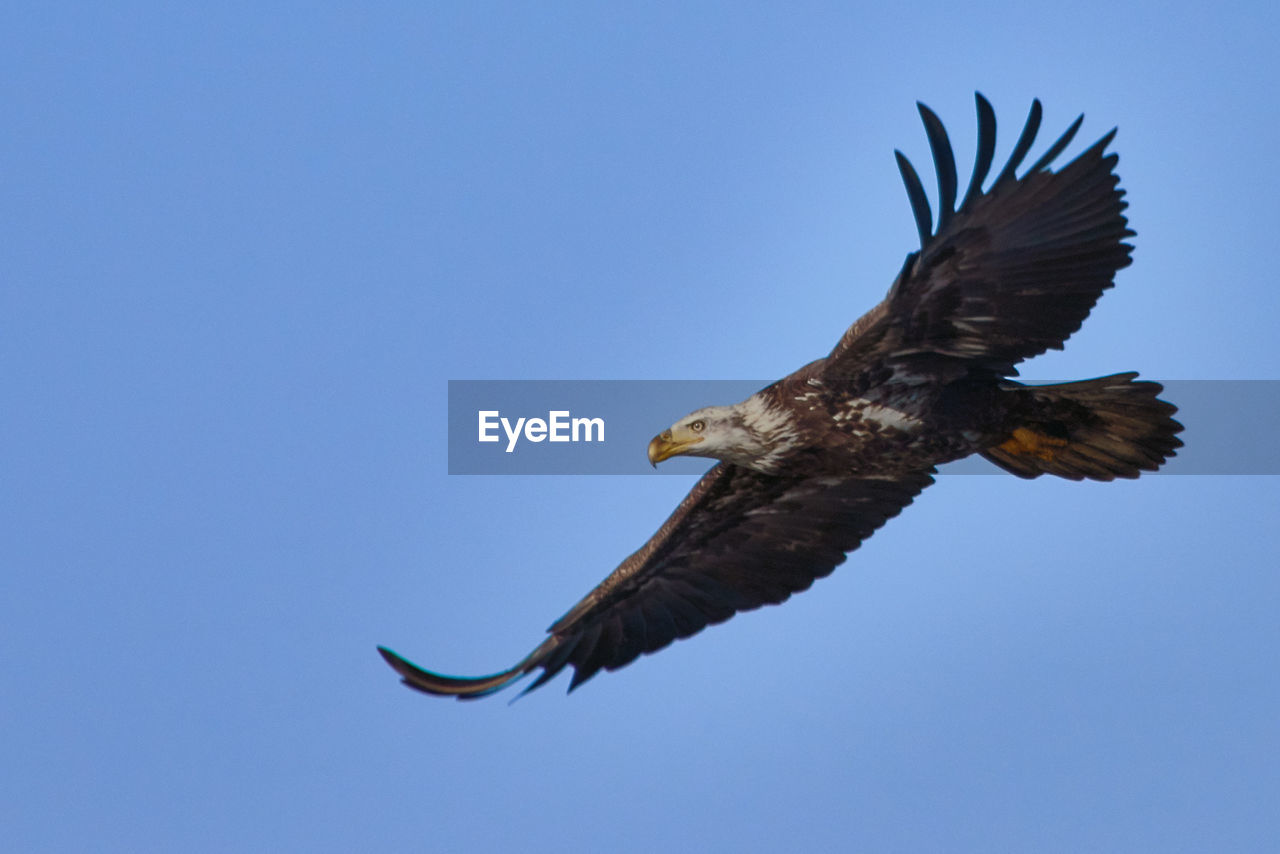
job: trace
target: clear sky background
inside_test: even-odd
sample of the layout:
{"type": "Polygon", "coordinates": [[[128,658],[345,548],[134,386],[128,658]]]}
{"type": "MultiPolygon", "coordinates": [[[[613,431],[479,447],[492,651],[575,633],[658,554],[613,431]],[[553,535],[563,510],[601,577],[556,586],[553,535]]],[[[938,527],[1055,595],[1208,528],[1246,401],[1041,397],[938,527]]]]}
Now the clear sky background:
{"type": "Polygon", "coordinates": [[[462,704],[408,692],[373,651],[378,642],[445,672],[491,673],[524,655],[558,616],[646,538],[693,483],[686,477],[448,477],[445,468],[447,379],[745,379],[779,376],[826,352],[846,326],[879,299],[917,238],[891,150],[929,161],[914,102],[923,99],[947,121],[965,181],[974,146],[973,90],[993,100],[1005,155],[1033,97],[1044,100],[1047,136],[1087,112],[1077,151],[1116,125],[1136,258],[1066,350],[1028,365],[1028,378],[1074,379],[1128,369],[1173,379],[1280,379],[1275,226],[1280,195],[1276,5],[1087,2],[1066,6],[919,4],[255,4],[4,4],[0,22],[0,818],[6,851],[1275,851],[1280,844],[1280,478],[1167,476],[1106,485],[969,476],[945,477],[826,580],[784,605],[743,616],[564,696],[565,677],[521,701],[462,704]]]}

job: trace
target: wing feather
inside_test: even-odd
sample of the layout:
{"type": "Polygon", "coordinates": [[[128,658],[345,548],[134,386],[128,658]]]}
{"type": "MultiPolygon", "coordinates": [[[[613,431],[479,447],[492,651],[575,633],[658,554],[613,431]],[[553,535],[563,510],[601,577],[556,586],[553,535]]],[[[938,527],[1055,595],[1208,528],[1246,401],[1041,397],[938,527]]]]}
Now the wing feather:
{"type": "Polygon", "coordinates": [[[1009,159],[994,183],[990,192],[994,192],[1003,185],[1016,179],[1016,171],[1034,143],[1042,118],[1042,107],[1039,99],[1034,99],[1029,114],[1019,138],[1009,159]]]}
{"type": "Polygon", "coordinates": [[[1060,137],[1028,171],[1030,173],[1038,172],[1048,167],[1067,146],[1075,136],[1082,124],[1084,116],[1080,115],[1060,137]]]}
{"type": "Polygon", "coordinates": [[[902,178],[907,191],[916,223],[920,241],[922,247],[926,245],[932,232],[932,215],[929,202],[921,181],[912,164],[901,152],[895,150],[895,155],[902,178]]]}
{"type": "Polygon", "coordinates": [[[938,230],[944,229],[954,213],[957,189],[957,173],[953,150],[944,126],[935,113],[922,103],[917,102],[917,107],[925,127],[935,165],[939,192],[939,209],[938,230]]]}
{"type": "Polygon", "coordinates": [[[978,120],[978,140],[975,164],[971,179],[964,198],[960,206],[961,211],[967,210],[974,199],[982,194],[982,185],[988,175],[994,156],[996,140],[996,120],[994,111],[989,102],[981,93],[975,93],[975,97],[978,120]]]}

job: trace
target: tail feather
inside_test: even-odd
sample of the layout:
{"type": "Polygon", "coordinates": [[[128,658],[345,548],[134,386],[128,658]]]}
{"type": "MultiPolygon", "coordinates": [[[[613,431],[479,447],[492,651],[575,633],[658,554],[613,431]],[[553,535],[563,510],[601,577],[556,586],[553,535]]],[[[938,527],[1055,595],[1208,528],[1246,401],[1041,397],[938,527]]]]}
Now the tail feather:
{"type": "Polygon", "coordinates": [[[1163,389],[1159,383],[1136,380],[1137,372],[1128,372],[1084,381],[1042,386],[1028,386],[1010,382],[1004,392],[1010,395],[1008,427],[995,445],[981,452],[982,457],[1021,477],[1032,478],[1048,473],[1073,480],[1089,479],[1107,481],[1117,477],[1136,478],[1143,471],[1155,471],[1183,445],[1176,435],[1184,428],[1172,416],[1178,408],[1156,397],[1163,389]]]}

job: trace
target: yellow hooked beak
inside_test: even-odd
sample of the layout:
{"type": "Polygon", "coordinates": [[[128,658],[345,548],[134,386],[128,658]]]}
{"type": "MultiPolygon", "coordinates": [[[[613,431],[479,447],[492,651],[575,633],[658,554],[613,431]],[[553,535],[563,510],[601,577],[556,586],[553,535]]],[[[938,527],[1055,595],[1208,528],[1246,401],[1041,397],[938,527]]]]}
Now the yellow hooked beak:
{"type": "Polygon", "coordinates": [[[683,454],[691,447],[701,442],[703,438],[689,431],[681,431],[681,435],[677,436],[669,429],[652,439],[648,446],[647,453],[650,462],[655,468],[657,463],[661,462],[674,456],[683,454]]]}

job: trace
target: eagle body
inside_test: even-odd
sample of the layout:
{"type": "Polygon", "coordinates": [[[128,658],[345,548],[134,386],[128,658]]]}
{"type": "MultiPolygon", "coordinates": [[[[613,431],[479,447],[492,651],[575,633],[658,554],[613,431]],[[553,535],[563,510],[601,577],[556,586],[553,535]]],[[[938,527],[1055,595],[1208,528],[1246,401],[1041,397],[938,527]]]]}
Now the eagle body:
{"type": "Polygon", "coordinates": [[[654,465],[676,454],[717,460],[654,535],[548,629],[548,637],[510,669],[479,678],[447,676],[420,668],[384,647],[378,649],[407,685],[425,693],[470,698],[488,695],[540,670],[527,692],[572,666],[571,690],[603,669],[613,670],[743,611],[783,601],[832,571],[846,556],[933,481],[937,466],[976,453],[1024,479],[1044,475],[1105,481],[1158,469],[1181,444],[1174,406],[1157,398],[1162,387],[1128,372],[1075,382],[1030,386],[1015,381],[1017,363],[1064,344],[1130,259],[1125,203],[1114,170],[1118,157],[1107,152],[1114,130],[1057,171],[1050,168],[1080,128],[1082,116],[1023,174],[1018,173],[1037,136],[1042,109],[1036,100],[1005,167],[989,182],[996,141],[995,111],[977,95],[978,147],[972,178],[961,197],[951,145],[939,118],[920,103],[938,182],[938,221],[911,161],[895,152],[917,225],[921,248],[909,254],[884,300],[852,325],[829,353],[734,405],[700,408],[653,438],[647,451],[654,465]]]}
{"type": "MultiPolygon", "coordinates": [[[[763,440],[726,454],[722,448],[703,453],[695,447],[684,453],[721,458],[766,474],[817,475],[834,472],[867,477],[888,476],[957,459],[973,451],[982,432],[970,429],[975,416],[982,418],[981,408],[963,406],[964,397],[940,386],[908,385],[879,386],[853,396],[806,371],[772,384],[736,406],[722,408],[740,418],[745,429],[763,440]],[[756,446],[768,448],[762,453],[753,452],[756,446]]],[[[704,420],[717,411],[713,406],[695,414],[704,420]]]]}
{"type": "Polygon", "coordinates": [[[786,426],[765,468],[758,461],[750,467],[769,473],[815,474],[838,472],[867,477],[886,476],[925,469],[961,458],[987,446],[993,436],[1000,435],[1003,419],[997,403],[998,390],[994,382],[961,380],[946,384],[890,382],[871,387],[858,394],[849,394],[839,385],[823,381],[818,370],[811,375],[792,376],[759,392],[748,410],[763,408],[770,413],[784,413],[786,426]]]}

